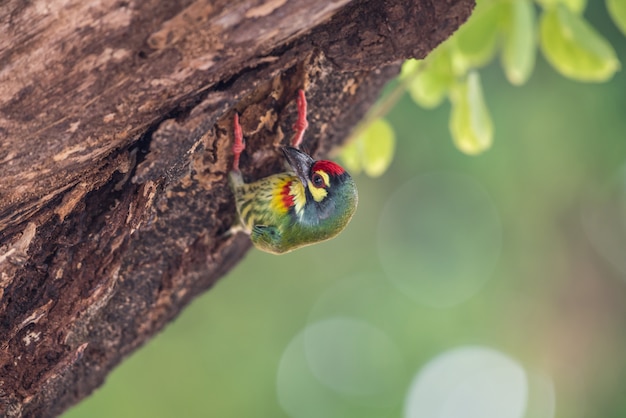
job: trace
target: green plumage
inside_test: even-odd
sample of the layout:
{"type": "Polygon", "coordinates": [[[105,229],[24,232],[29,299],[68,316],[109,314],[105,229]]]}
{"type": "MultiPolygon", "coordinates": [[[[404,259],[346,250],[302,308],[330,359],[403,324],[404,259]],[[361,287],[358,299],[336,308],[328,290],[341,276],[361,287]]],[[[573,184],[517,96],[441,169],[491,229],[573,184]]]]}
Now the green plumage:
{"type": "Polygon", "coordinates": [[[269,253],[280,254],[308,245],[329,239],[340,233],[348,223],[355,212],[358,200],[356,185],[348,173],[341,167],[333,162],[324,160],[317,161],[298,149],[308,125],[306,118],[307,105],[304,91],[299,89],[297,101],[298,118],[294,126],[295,134],[291,142],[293,146],[282,149],[290,168],[287,172],[276,174],[251,183],[245,183],[239,169],[240,155],[245,149],[242,129],[239,123],[239,115],[235,113],[233,122],[234,134],[233,152],[234,156],[233,165],[230,175],[230,184],[235,196],[237,210],[242,227],[251,237],[252,243],[258,248],[269,253]]]}
{"type": "Polygon", "coordinates": [[[356,208],[358,200],[356,186],[350,176],[345,171],[341,177],[331,178],[327,196],[319,203],[313,198],[307,187],[302,187],[300,178],[294,173],[280,173],[249,184],[244,183],[239,172],[231,172],[230,181],[236,200],[237,209],[243,228],[250,234],[253,244],[261,250],[276,254],[282,254],[301,247],[333,238],[343,230],[351,218],[356,208]],[[299,199],[304,203],[301,208],[295,203],[289,207],[281,207],[276,203],[291,200],[295,202],[299,199]],[[285,184],[294,183],[293,189],[296,193],[288,197],[280,193],[285,191],[285,184]],[[299,191],[302,196],[296,196],[299,191]]]}

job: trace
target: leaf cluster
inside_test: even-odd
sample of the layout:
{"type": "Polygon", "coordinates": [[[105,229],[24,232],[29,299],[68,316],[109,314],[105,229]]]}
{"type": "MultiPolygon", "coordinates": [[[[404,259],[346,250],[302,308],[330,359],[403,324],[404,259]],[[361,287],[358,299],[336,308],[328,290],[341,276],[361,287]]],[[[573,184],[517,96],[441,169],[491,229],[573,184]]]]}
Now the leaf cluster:
{"type": "MultiPolygon", "coordinates": [[[[613,46],[583,17],[588,0],[478,0],[476,8],[470,19],[450,38],[435,49],[423,60],[408,60],[403,65],[396,91],[381,99],[378,107],[366,117],[364,125],[357,129],[355,137],[342,153],[341,158],[348,169],[358,173],[363,169],[368,175],[381,175],[389,165],[393,157],[395,137],[392,128],[382,118],[400,96],[397,91],[407,91],[414,102],[423,108],[432,109],[448,99],[451,105],[449,128],[454,143],[459,150],[469,155],[478,155],[491,147],[494,135],[493,122],[483,92],[478,70],[498,58],[509,83],[518,86],[526,84],[534,69],[537,52],[541,51],[547,62],[564,77],[581,82],[607,82],[621,67],[613,46]]],[[[626,35],[626,0],[605,0],[606,7],[616,26],[626,35]]]]}

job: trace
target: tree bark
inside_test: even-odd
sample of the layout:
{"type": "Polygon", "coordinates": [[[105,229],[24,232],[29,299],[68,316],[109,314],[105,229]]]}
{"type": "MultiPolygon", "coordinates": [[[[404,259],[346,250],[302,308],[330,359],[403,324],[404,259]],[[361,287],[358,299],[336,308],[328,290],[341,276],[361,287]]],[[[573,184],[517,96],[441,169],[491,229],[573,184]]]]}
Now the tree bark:
{"type": "Polygon", "coordinates": [[[6,1],[0,8],[0,343],[0,415],[10,417],[56,416],[94,390],[117,363],[157,332],[187,304],[236,264],[250,247],[248,236],[224,234],[235,220],[234,200],[227,183],[231,154],[233,113],[239,112],[248,146],[240,162],[245,178],[255,179],[280,170],[282,159],[277,147],[287,142],[295,116],[296,90],[305,88],[309,104],[309,126],[303,147],[319,157],[326,154],[346,137],[378,95],[385,82],[397,74],[401,60],[411,57],[422,58],[469,17],[474,0],[181,0],[177,1],[73,0],[6,1]]]}

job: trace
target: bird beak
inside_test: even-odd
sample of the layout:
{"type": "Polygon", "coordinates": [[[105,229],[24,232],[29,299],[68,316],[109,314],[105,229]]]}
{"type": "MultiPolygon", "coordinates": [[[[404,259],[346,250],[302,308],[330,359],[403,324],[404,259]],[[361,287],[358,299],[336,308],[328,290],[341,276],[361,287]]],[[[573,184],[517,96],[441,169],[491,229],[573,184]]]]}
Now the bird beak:
{"type": "Polygon", "coordinates": [[[302,152],[295,148],[291,147],[284,147],[282,149],[285,156],[289,164],[299,178],[303,185],[306,186],[307,185],[310,169],[313,164],[315,160],[314,160],[308,155],[302,152]]]}

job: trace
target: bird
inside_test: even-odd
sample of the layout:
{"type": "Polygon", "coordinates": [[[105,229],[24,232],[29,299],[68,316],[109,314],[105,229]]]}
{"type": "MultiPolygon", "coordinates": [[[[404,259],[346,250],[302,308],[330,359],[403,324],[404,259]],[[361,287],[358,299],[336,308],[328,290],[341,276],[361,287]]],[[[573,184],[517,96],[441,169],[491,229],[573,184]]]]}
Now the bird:
{"type": "Polygon", "coordinates": [[[337,163],[329,160],[316,160],[299,149],[305,132],[308,127],[307,116],[307,104],[304,90],[299,89],[297,100],[298,117],[293,127],[295,133],[291,141],[291,146],[281,147],[286,161],[286,171],[269,176],[250,183],[246,183],[239,168],[240,156],[245,149],[245,145],[238,115],[235,111],[234,122],[233,164],[229,174],[229,183],[234,195],[239,224],[238,228],[249,234],[253,245],[260,250],[274,254],[283,254],[305,246],[328,240],[338,235],[347,225],[355,213],[358,202],[358,194],[355,182],[347,171],[337,163]]]}

